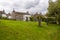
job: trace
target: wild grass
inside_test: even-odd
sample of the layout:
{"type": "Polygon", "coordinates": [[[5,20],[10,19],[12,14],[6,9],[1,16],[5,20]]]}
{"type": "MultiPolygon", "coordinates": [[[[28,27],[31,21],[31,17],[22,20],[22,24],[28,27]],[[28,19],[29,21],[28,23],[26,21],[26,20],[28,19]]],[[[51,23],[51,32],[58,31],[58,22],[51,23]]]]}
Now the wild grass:
{"type": "Polygon", "coordinates": [[[6,20],[0,20],[0,40],[60,40],[60,30],[59,32],[60,28],[60,25],[55,24],[51,24],[47,25],[46,24],[45,22],[42,22],[42,27],[38,27],[38,22],[30,22],[20,21],[6,20]]]}

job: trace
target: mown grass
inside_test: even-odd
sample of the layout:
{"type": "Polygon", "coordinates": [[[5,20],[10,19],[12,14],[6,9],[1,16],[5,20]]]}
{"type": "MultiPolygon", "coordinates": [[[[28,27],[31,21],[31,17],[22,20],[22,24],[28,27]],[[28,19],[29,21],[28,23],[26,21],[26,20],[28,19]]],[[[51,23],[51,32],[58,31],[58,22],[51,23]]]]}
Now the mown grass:
{"type": "Polygon", "coordinates": [[[36,22],[29,22],[19,21],[5,20],[0,20],[0,40],[60,40],[60,25],[52,24],[46,25],[46,23],[44,22],[42,22],[42,27],[38,27],[38,23],[36,22]]]}

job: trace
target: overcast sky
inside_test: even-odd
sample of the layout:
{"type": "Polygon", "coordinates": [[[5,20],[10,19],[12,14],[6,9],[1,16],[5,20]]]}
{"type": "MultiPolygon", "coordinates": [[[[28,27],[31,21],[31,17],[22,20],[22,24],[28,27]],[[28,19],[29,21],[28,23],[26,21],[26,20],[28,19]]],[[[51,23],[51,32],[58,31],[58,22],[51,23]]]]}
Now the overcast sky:
{"type": "Polygon", "coordinates": [[[37,12],[40,12],[45,13],[47,11],[48,5],[48,1],[50,0],[0,0],[0,10],[4,10],[2,9],[6,10],[7,13],[12,11],[13,9],[13,8],[17,11],[25,11],[23,12],[28,11],[33,13],[37,12]]]}

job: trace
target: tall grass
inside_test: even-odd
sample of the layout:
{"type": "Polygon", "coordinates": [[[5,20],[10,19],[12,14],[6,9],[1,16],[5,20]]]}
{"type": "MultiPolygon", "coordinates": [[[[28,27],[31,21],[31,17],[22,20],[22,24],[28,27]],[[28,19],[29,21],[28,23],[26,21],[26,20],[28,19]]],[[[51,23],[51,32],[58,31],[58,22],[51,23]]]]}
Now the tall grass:
{"type": "Polygon", "coordinates": [[[60,25],[56,25],[56,24],[49,24],[49,25],[46,25],[46,23],[45,22],[42,22],[42,27],[38,27],[38,23],[37,22],[24,22],[24,21],[0,20],[0,40],[60,40],[59,36],[60,37],[59,35],[60,35],[60,33],[59,32],[60,32],[59,30],[60,30],[60,25]],[[59,31],[59,32],[58,32],[59,31]]]}

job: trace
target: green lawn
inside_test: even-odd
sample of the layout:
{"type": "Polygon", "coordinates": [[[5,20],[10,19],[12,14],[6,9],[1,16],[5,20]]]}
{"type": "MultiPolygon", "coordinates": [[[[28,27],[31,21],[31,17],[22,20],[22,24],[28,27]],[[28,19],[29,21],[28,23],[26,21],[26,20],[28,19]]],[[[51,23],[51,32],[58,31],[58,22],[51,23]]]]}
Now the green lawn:
{"type": "Polygon", "coordinates": [[[46,23],[44,22],[42,22],[42,27],[38,27],[38,23],[36,22],[30,22],[18,21],[4,20],[0,20],[0,40],[60,40],[59,36],[60,38],[60,25],[52,24],[46,25],[46,23]]]}

